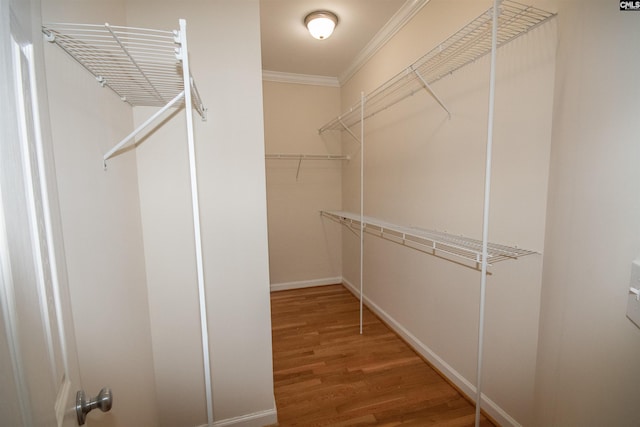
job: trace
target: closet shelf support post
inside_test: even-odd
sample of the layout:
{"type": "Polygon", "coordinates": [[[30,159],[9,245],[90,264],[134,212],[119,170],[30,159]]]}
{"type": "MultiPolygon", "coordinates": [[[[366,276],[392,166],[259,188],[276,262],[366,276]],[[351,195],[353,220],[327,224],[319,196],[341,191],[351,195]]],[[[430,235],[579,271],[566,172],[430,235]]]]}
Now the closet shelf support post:
{"type": "Polygon", "coordinates": [[[202,346],[205,390],[208,426],[213,427],[214,418],[209,345],[209,339],[204,275],[199,204],[195,151],[194,130],[192,104],[192,92],[186,32],[186,22],[183,18],[179,20],[180,29],[177,37],[180,47],[177,52],[178,59],[182,61],[182,67],[184,84],[185,110],[186,116],[189,164],[194,234],[198,288],[202,346]]]}
{"type": "Polygon", "coordinates": [[[364,159],[365,152],[364,139],[364,111],[366,102],[366,98],[364,92],[361,92],[361,103],[360,110],[361,114],[360,121],[360,131],[361,135],[360,144],[361,149],[360,152],[360,209],[360,302],[360,334],[363,335],[363,317],[364,285],[364,235],[365,231],[364,210],[364,159]]]}
{"type": "Polygon", "coordinates": [[[483,358],[485,311],[488,258],[489,216],[490,211],[493,135],[495,104],[496,63],[498,31],[498,15],[500,0],[494,0],[492,15],[492,27],[490,67],[487,138],[486,151],[484,197],[482,241],[482,259],[480,285],[478,334],[477,367],[475,421],[475,427],[479,427],[482,403],[482,374],[483,358]]]}

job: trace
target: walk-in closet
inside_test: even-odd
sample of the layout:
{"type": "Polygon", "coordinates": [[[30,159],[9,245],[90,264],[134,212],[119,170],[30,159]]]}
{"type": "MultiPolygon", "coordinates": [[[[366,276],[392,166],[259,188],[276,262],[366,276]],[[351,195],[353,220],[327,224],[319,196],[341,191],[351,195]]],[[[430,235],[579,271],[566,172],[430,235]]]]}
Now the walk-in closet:
{"type": "Polygon", "coordinates": [[[15,426],[188,427],[329,425],[640,426],[636,400],[640,381],[640,143],[640,79],[640,9],[637,2],[615,0],[277,0],[0,0],[0,319],[0,424],[15,426]]]}
{"type": "MultiPolygon", "coordinates": [[[[556,180],[565,173],[553,145],[560,137],[557,117],[559,90],[572,83],[562,76],[567,48],[563,50],[562,6],[571,2],[499,2],[496,58],[491,58],[491,2],[442,2],[434,0],[427,3],[368,59],[338,76],[338,82],[296,78],[277,73],[264,72],[265,134],[271,285],[273,291],[340,283],[468,396],[477,401],[477,383],[481,383],[484,410],[501,425],[545,425],[539,408],[550,408],[540,394],[552,380],[540,372],[553,365],[548,346],[554,346],[547,313],[550,305],[570,303],[571,296],[558,303],[555,285],[548,285],[551,273],[545,241],[558,239],[549,230],[557,205],[556,180]]],[[[629,294],[625,281],[619,284],[619,320],[633,330],[633,324],[625,316],[625,304],[629,294]]],[[[614,3],[615,17],[627,19],[614,3]]]]}
{"type": "Polygon", "coordinates": [[[338,279],[466,394],[475,397],[479,365],[488,384],[486,408],[500,424],[517,424],[531,408],[515,402],[527,402],[534,380],[543,247],[556,47],[555,12],[511,2],[502,2],[496,18],[496,49],[492,55],[492,10],[475,3],[451,16],[451,5],[429,1],[395,37],[412,42],[397,46],[392,39],[340,87],[340,110],[290,122],[291,115],[307,110],[306,104],[322,104],[312,91],[336,92],[335,88],[292,88],[278,82],[265,82],[265,108],[271,276],[272,289],[329,283],[338,279]],[[303,158],[309,154],[343,155],[331,164],[303,158]],[[282,151],[288,140],[289,157],[269,155],[272,150],[282,151]],[[282,102],[292,92],[297,90],[300,102],[282,102]],[[329,185],[334,185],[334,200],[328,200],[329,185]],[[512,305],[518,299],[529,301],[525,307],[512,305]],[[323,265],[326,277],[304,276],[319,273],[323,265]],[[306,272],[300,266],[305,263],[316,268],[306,272]],[[515,405],[507,411],[497,401],[515,405]]]}

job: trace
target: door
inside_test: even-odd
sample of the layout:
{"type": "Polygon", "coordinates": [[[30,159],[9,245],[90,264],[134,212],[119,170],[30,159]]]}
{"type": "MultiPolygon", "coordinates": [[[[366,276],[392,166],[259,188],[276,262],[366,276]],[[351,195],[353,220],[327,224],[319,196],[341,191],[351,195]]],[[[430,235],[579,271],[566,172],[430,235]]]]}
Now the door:
{"type": "Polygon", "coordinates": [[[0,421],[6,426],[78,426],[75,410],[76,391],[80,389],[78,369],[68,292],[52,157],[46,131],[47,113],[38,102],[38,93],[45,93],[42,64],[41,46],[39,3],[35,0],[0,0],[0,320],[0,421]]]}

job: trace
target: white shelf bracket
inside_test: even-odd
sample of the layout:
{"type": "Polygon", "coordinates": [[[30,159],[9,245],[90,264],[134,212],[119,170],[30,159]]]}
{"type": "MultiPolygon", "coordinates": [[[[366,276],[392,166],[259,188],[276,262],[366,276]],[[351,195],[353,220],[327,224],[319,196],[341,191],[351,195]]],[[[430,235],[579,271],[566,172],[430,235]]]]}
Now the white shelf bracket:
{"type": "Polygon", "coordinates": [[[175,53],[176,60],[181,62],[185,60],[183,56],[182,41],[182,36],[181,31],[177,30],[174,30],[173,33],[174,42],[175,42],[177,46],[174,51],[175,53]]]}
{"type": "Polygon", "coordinates": [[[195,81],[193,77],[190,77],[191,88],[193,89],[193,95],[195,98],[194,103],[196,104],[195,106],[197,111],[198,111],[202,121],[207,121],[207,110],[206,108],[201,101],[199,93],[195,84],[195,81]]]}
{"type": "Polygon", "coordinates": [[[46,32],[46,31],[42,34],[44,34],[44,40],[50,43],[54,43],[56,39],[55,35],[51,32],[46,32]]]}
{"type": "Polygon", "coordinates": [[[296,182],[298,181],[299,175],[300,170],[302,161],[303,160],[303,156],[300,156],[299,159],[297,168],[296,177],[296,182]]]}
{"type": "MultiPolygon", "coordinates": [[[[207,117],[206,113],[207,109],[203,105],[193,77],[191,75],[188,80],[190,87],[191,98],[193,96],[192,104],[200,116],[202,121],[206,121],[207,117]]],[[[184,31],[174,30],[174,41],[179,46],[175,48],[175,54],[176,60],[184,64],[188,64],[188,52],[184,49],[183,38],[184,31]]],[[[186,90],[187,84],[187,79],[184,83],[186,90]]]]}
{"type": "Polygon", "coordinates": [[[361,141],[344,123],[341,119],[338,119],[340,124],[341,124],[344,129],[345,130],[359,143],[361,143],[361,141]]]}
{"type": "Polygon", "coordinates": [[[444,103],[436,94],[431,87],[422,76],[417,69],[410,67],[410,70],[413,71],[418,78],[422,83],[424,87],[429,93],[447,113],[449,118],[450,120],[451,118],[451,113],[444,103]]]}
{"type": "Polygon", "coordinates": [[[151,116],[144,122],[106,153],[103,158],[104,162],[104,166],[106,170],[106,161],[110,158],[119,150],[128,143],[136,137],[140,132],[146,128],[159,117],[170,108],[183,99],[185,92],[183,91],[179,94],[167,104],[151,116]]]}

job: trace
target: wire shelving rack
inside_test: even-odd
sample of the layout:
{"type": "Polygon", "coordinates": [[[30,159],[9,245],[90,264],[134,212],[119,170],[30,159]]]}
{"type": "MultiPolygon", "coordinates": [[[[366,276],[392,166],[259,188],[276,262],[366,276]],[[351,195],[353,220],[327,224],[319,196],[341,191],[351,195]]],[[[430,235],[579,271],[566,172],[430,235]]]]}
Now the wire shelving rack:
{"type": "Polygon", "coordinates": [[[201,330],[205,390],[208,425],[213,425],[213,406],[209,342],[202,248],[202,240],[195,155],[195,141],[193,119],[193,109],[205,120],[206,111],[190,71],[186,29],[186,20],[179,19],[179,30],[170,31],[103,25],[64,23],[46,24],[41,27],[46,40],[57,45],[93,75],[100,85],[108,87],[119,96],[121,100],[132,106],[162,107],[118,143],[103,156],[105,171],[107,160],[117,154],[143,130],[156,121],[170,108],[186,107],[185,114],[193,222],[195,254],[201,330]]]}
{"type": "MultiPolygon", "coordinates": [[[[426,89],[447,112],[446,107],[431,88],[431,84],[490,53],[492,45],[492,8],[479,16],[406,68],[365,96],[364,108],[359,102],[320,128],[320,133],[330,130],[347,130],[361,121],[361,109],[365,108],[364,120],[371,117],[416,93],[426,89]]],[[[510,0],[505,0],[500,3],[497,31],[497,46],[502,46],[533,29],[555,16],[556,14],[531,6],[524,5],[510,0]]]]}
{"type": "MultiPolygon", "coordinates": [[[[43,24],[43,32],[49,41],[55,43],[76,60],[95,77],[98,83],[111,89],[125,102],[133,106],[164,106],[181,93],[184,89],[180,52],[181,46],[178,31],[169,31],[118,26],[68,23],[43,24]]],[[[193,107],[201,117],[205,117],[205,109],[192,77],[190,77],[193,107]]]]}
{"type": "MultiPolygon", "coordinates": [[[[482,262],[482,241],[463,236],[437,231],[399,225],[368,216],[361,216],[355,213],[340,211],[321,211],[322,216],[329,218],[357,231],[362,229],[367,233],[410,247],[437,255],[452,257],[475,263],[477,268],[482,262]]],[[[520,248],[497,244],[489,242],[487,260],[489,266],[501,261],[510,260],[537,253],[537,252],[520,248]]]]}

